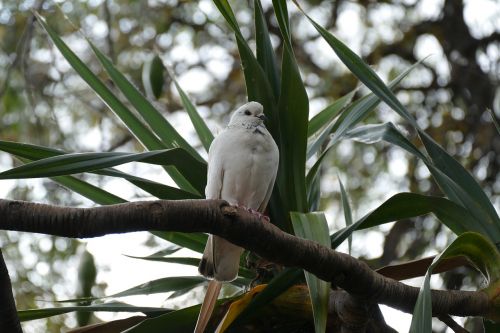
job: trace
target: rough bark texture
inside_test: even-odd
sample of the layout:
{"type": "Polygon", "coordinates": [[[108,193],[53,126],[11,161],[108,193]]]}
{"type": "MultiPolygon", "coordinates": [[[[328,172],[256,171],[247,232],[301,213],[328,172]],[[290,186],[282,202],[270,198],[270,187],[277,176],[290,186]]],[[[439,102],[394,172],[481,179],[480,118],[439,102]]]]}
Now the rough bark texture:
{"type": "MultiPolygon", "coordinates": [[[[371,303],[385,304],[403,311],[411,313],[417,298],[419,290],[383,276],[372,270],[364,263],[346,254],[340,253],[311,241],[299,238],[284,232],[272,224],[262,222],[255,216],[244,210],[229,206],[225,201],[217,200],[144,201],[91,208],[68,208],[20,201],[0,200],[0,229],[41,233],[66,237],[79,238],[97,237],[108,234],[147,230],[153,231],[204,232],[216,234],[269,260],[285,266],[302,268],[343,289],[356,299],[361,299],[371,303]]],[[[433,291],[432,308],[434,317],[443,314],[462,316],[485,316],[491,309],[491,305],[486,294],[480,291],[433,291]]]]}

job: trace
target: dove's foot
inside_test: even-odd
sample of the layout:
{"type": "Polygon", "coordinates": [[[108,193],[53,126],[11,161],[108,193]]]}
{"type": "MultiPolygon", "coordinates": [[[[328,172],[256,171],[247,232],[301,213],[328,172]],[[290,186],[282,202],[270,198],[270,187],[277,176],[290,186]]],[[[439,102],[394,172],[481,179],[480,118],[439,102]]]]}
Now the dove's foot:
{"type": "Polygon", "coordinates": [[[259,218],[260,220],[264,220],[266,222],[270,222],[270,218],[266,215],[254,209],[241,205],[237,205],[238,208],[241,208],[245,210],[259,218]]]}
{"type": "Polygon", "coordinates": [[[264,220],[266,222],[270,222],[270,218],[266,215],[256,210],[252,209],[248,209],[249,212],[256,216],[261,220],[264,220]]]}

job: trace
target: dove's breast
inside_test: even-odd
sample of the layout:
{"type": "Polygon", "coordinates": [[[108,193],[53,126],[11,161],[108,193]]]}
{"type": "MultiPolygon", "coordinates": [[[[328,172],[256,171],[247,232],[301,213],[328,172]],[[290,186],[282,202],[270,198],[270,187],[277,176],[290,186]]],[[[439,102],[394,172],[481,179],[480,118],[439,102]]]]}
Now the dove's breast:
{"type": "Polygon", "coordinates": [[[222,157],[223,180],[220,197],[232,204],[236,204],[257,210],[265,199],[269,186],[274,180],[278,165],[279,155],[277,146],[267,130],[261,129],[257,132],[253,130],[241,129],[228,131],[219,138],[224,140],[220,145],[221,150],[218,155],[222,157]]]}

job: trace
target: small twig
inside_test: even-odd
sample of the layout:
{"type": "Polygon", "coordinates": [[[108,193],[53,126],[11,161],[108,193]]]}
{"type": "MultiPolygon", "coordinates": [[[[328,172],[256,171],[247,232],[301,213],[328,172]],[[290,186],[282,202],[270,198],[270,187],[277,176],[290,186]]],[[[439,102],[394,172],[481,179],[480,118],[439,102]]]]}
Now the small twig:
{"type": "Polygon", "coordinates": [[[456,321],[454,321],[452,317],[448,315],[442,315],[438,316],[439,321],[440,320],[444,323],[451,329],[456,333],[469,333],[469,331],[460,326],[456,321]]]}

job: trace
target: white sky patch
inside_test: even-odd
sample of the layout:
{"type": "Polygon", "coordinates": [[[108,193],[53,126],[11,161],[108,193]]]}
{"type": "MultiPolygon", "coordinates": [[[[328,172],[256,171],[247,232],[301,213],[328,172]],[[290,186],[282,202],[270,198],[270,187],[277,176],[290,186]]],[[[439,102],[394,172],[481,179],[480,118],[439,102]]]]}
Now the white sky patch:
{"type": "Polygon", "coordinates": [[[490,0],[466,0],[464,10],[464,18],[473,36],[477,38],[481,38],[489,35],[496,31],[500,31],[500,7],[498,1],[490,0]]]}
{"type": "Polygon", "coordinates": [[[400,150],[392,150],[391,153],[391,157],[389,161],[389,172],[393,175],[399,178],[402,178],[406,176],[408,171],[408,162],[406,158],[404,153],[400,150]]]}
{"type": "Polygon", "coordinates": [[[392,308],[385,305],[380,305],[380,308],[384,316],[384,318],[387,324],[398,332],[408,332],[410,327],[412,317],[411,314],[405,313],[401,311],[392,308]]]}
{"type": "Polygon", "coordinates": [[[450,70],[449,65],[446,59],[442,48],[440,44],[437,40],[433,35],[426,34],[419,37],[416,42],[414,49],[415,54],[417,59],[422,59],[428,57],[425,61],[425,63],[433,66],[440,77],[448,81],[450,77],[450,70]]]}
{"type": "MultiPolygon", "coordinates": [[[[94,255],[95,260],[98,267],[107,267],[107,269],[98,269],[97,283],[107,283],[106,295],[111,295],[149,281],[171,276],[198,276],[197,268],[192,266],[184,265],[177,265],[130,258],[124,255],[141,256],[146,256],[155,252],[156,250],[142,244],[151,236],[146,232],[131,233],[116,235],[108,235],[101,237],[87,240],[87,250],[94,255]]],[[[143,295],[120,298],[120,301],[139,306],[163,307],[168,294],[163,292],[160,294],[143,295]]],[[[110,313],[98,313],[99,317],[106,320],[129,317],[131,314],[123,314],[119,315],[110,313]]],[[[191,256],[200,257],[200,255],[188,250],[181,250],[174,255],[177,256],[191,256]]],[[[159,249],[167,247],[170,243],[160,241],[161,245],[159,249]]]]}
{"type": "Polygon", "coordinates": [[[439,16],[444,3],[444,0],[420,0],[422,1],[417,1],[417,5],[416,7],[417,11],[420,15],[421,19],[426,20],[430,20],[437,19],[439,16]]]}
{"type": "Polygon", "coordinates": [[[363,42],[364,30],[364,24],[361,20],[361,10],[360,6],[345,2],[345,9],[340,13],[337,19],[337,25],[338,37],[342,40],[347,40],[350,42],[348,44],[350,49],[358,54],[359,54],[361,50],[361,46],[363,42]]]}
{"type": "Polygon", "coordinates": [[[205,92],[208,86],[213,80],[210,75],[208,75],[206,71],[200,68],[194,68],[181,75],[178,79],[179,83],[184,90],[189,93],[193,93],[193,94],[205,92]]]}

